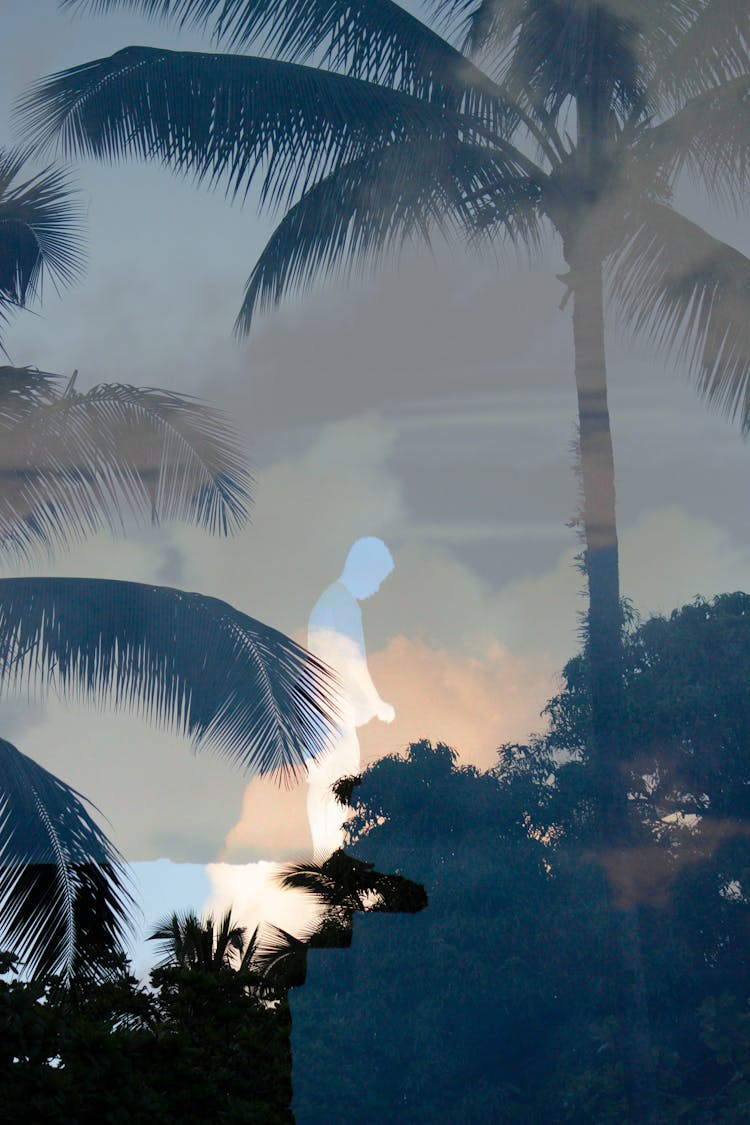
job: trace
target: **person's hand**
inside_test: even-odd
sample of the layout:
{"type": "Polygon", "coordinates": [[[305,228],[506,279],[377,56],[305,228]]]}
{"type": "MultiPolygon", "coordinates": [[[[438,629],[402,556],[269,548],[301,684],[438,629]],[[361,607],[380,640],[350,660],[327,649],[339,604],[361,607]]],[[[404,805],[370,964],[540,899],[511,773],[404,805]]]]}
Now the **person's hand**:
{"type": "Polygon", "coordinates": [[[377,718],[386,723],[392,723],[395,717],[395,708],[390,704],[381,700],[380,699],[376,713],[377,718]]]}

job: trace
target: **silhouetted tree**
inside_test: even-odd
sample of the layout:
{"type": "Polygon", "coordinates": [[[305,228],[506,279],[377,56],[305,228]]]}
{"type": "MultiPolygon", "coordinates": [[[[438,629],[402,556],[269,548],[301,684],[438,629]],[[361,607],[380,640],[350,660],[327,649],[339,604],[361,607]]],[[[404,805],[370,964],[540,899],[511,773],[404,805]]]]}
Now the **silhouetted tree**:
{"type": "MultiPolygon", "coordinates": [[[[707,602],[701,598],[671,614],[630,625],[624,649],[624,695],[632,741],[632,755],[622,764],[633,848],[604,855],[604,863],[616,901],[638,904],[643,912],[646,972],[656,1037],[664,1061],[671,1053],[679,1058],[677,1090],[695,1101],[691,1113],[711,1115],[718,1104],[729,1104],[720,1090],[731,1077],[730,1059],[711,1049],[710,1023],[719,995],[733,996],[736,1032],[741,1035],[741,1016],[750,996],[750,902],[747,885],[750,868],[750,809],[747,798],[750,727],[748,723],[748,683],[750,679],[750,596],[734,592],[707,602]]],[[[578,863],[590,853],[596,837],[596,794],[589,771],[591,707],[590,681],[584,654],[565,666],[563,691],[547,707],[551,730],[525,746],[505,746],[497,773],[502,785],[523,785],[534,797],[527,805],[531,831],[555,842],[557,851],[578,863]]],[[[737,1120],[745,1078],[740,1070],[729,1101],[735,1107],[725,1120],[737,1120]]],[[[669,1088],[664,1087],[665,1112],[670,1109],[669,1088]]]]}
{"type": "Polygon", "coordinates": [[[62,1125],[74,1121],[86,1125],[107,1121],[179,1121],[190,1125],[209,1120],[231,1125],[252,1121],[264,1125],[291,1125],[291,1074],[288,1006],[277,1001],[270,1003],[258,994],[255,975],[226,967],[162,967],[151,972],[151,987],[146,989],[119,964],[105,983],[86,979],[67,984],[55,977],[40,981],[0,981],[0,1120],[10,1123],[25,1119],[62,1125]]]}
{"type": "Polygon", "coordinates": [[[560,1023],[579,1011],[587,995],[602,989],[599,954],[588,928],[591,916],[581,909],[577,920],[569,891],[550,877],[547,844],[526,834],[524,805],[492,776],[458,764],[455,750],[414,742],[404,755],[386,757],[367,770],[352,799],[355,815],[349,825],[355,856],[367,856],[381,870],[407,873],[424,885],[430,903],[416,916],[356,916],[350,950],[310,952],[306,987],[292,994],[295,1111],[299,1125],[341,1125],[351,1119],[451,1122],[532,1120],[529,1093],[538,1083],[560,1023]],[[586,957],[590,971],[582,983],[575,978],[586,957]]]}
{"type": "Polygon", "coordinates": [[[147,939],[160,942],[159,951],[162,955],[160,966],[172,965],[203,971],[216,971],[236,965],[245,966],[252,957],[257,943],[257,930],[246,943],[246,928],[233,922],[230,907],[219,920],[210,914],[201,919],[192,911],[181,914],[175,913],[158,921],[147,939]],[[249,958],[245,960],[246,946],[249,958]]]}
{"type": "Polygon", "coordinates": [[[749,1073],[744,1053],[750,1008],[750,902],[746,886],[750,869],[750,819],[744,807],[750,732],[746,697],[750,680],[750,595],[733,594],[684,607],[670,617],[631,622],[625,641],[625,699],[638,753],[627,764],[628,813],[632,820],[631,870],[624,873],[619,853],[597,863],[596,786],[585,760],[590,751],[591,687],[582,656],[566,665],[562,692],[549,703],[550,730],[525,744],[503,746],[497,768],[487,774],[459,765],[454,750],[421,742],[368,768],[353,797],[352,849],[385,870],[405,870],[425,884],[429,908],[412,919],[359,918],[346,960],[329,953],[310,953],[307,986],[292,996],[296,1104],[298,1125],[341,1125],[353,1117],[433,1122],[630,1121],[623,1078],[619,966],[611,936],[612,894],[635,896],[642,913],[645,978],[651,1003],[659,1121],[742,1121],[749,1073]]]}

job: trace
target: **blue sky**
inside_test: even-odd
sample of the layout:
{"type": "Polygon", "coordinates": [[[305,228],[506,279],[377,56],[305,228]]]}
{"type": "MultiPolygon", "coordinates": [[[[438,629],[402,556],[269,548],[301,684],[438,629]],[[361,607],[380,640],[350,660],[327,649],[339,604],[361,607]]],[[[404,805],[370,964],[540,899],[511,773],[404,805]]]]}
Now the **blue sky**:
{"type": "MultiPolygon", "coordinates": [[[[130,163],[112,168],[83,163],[73,171],[86,207],[89,260],[83,283],[16,319],[5,340],[13,362],[65,372],[79,369],[79,386],[114,379],[199,394],[229,412],[244,438],[258,478],[254,525],[232,542],[212,541],[190,528],[164,528],[115,543],[103,536],[60,558],[56,571],[159,582],[213,593],[301,639],[314,599],[338,574],[351,541],[363,534],[381,535],[392,547],[397,570],[363,612],[373,678],[398,711],[394,726],[371,723],[363,735],[368,760],[426,735],[454,743],[466,759],[489,766],[499,742],[528,735],[555,681],[555,672],[576,647],[582,580],[572,564],[579,545],[568,525],[578,504],[570,447],[575,435],[570,310],[560,311],[559,256],[555,247],[538,263],[487,262],[441,246],[433,259],[422,251],[349,286],[325,284],[260,321],[251,339],[239,344],[230,336],[244,281],[272,227],[270,216],[258,218],[252,198],[242,209],[153,167],[130,163]]],[[[144,868],[147,913],[203,903],[210,884],[201,864],[301,854],[305,847],[304,796],[247,783],[227,766],[129,718],[7,700],[5,735],[94,799],[109,819],[112,836],[130,859],[190,862],[177,874],[163,864],[144,868]]],[[[610,336],[610,398],[617,470],[623,589],[642,612],[666,612],[696,595],[750,587],[747,447],[734,427],[705,408],[686,381],[643,347],[621,340],[613,326],[610,336]]],[[[4,16],[4,55],[0,75],[2,136],[21,142],[9,119],[13,102],[33,79],[135,43],[206,49],[205,42],[126,15],[73,20],[49,0],[17,1],[4,16]]],[[[691,216],[748,252],[747,226],[685,189],[683,203],[691,216]]]]}

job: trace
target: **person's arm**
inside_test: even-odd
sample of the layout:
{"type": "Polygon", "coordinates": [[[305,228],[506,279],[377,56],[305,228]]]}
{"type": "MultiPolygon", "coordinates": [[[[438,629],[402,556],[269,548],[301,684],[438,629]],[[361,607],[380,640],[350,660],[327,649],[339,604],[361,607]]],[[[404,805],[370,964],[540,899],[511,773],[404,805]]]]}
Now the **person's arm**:
{"type": "Polygon", "coordinates": [[[390,723],[396,715],[393,707],[381,698],[368,669],[361,611],[356,599],[334,587],[330,588],[315,606],[309,621],[308,646],[340,675],[343,690],[352,709],[354,724],[360,726],[374,717],[390,723]]]}

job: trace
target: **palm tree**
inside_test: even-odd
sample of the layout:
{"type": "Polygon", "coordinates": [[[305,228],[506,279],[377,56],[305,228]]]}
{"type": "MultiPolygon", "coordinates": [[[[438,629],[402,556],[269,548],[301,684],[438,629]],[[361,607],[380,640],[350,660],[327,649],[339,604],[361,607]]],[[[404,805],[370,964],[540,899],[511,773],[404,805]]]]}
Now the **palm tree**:
{"type": "MultiPolygon", "coordinates": [[[[292,774],[319,748],[332,701],[325,669],[293,641],[217,599],[167,588],[106,580],[34,577],[0,579],[0,688],[55,689],[64,697],[78,696],[137,709],[144,717],[190,736],[196,744],[209,744],[245,769],[292,774]]],[[[82,395],[68,381],[32,369],[0,368],[0,552],[26,560],[104,527],[120,528],[125,516],[187,519],[211,531],[227,535],[246,519],[248,478],[236,439],[223,418],[196,401],[165,392],[118,385],[101,385],[82,395]]],[[[82,796],[0,738],[0,932],[32,973],[84,968],[121,940],[130,902],[121,858],[91,817],[82,796]]]]}
{"type": "Polygon", "coordinates": [[[304,983],[307,952],[312,935],[297,937],[270,923],[257,925],[248,939],[247,928],[233,922],[231,905],[220,919],[209,913],[200,918],[194,911],[174,912],[158,921],[146,940],[159,942],[158,952],[162,955],[156,968],[173,967],[211,973],[227,970],[248,974],[253,994],[259,999],[274,1002],[290,988],[304,983]]]}
{"type": "MultiPolygon", "coordinates": [[[[132,47],[45,79],[25,100],[22,117],[40,144],[58,138],[64,151],[113,160],[129,154],[156,159],[213,187],[223,181],[230,196],[243,198],[253,178],[260,183],[260,201],[286,210],[249,278],[236,327],[246,333],[255,313],[322,274],[358,267],[431,232],[534,246],[550,233],[557,234],[568,268],[564,302],[571,298],[583,497],[582,527],[589,592],[588,645],[592,701],[592,767],[596,775],[602,849],[627,847],[631,831],[621,773],[627,746],[622,700],[622,646],[613,457],[607,400],[604,309],[607,294],[626,327],[643,334],[691,371],[702,394],[750,430],[750,261],[679,213],[672,200],[678,179],[687,171],[709,193],[740,206],[750,180],[750,9],[726,0],[429,0],[445,37],[389,0],[91,0],[62,0],[66,7],[104,11],[123,8],[206,28],[229,54],[203,54],[132,47]],[[255,43],[272,58],[234,53],[255,43]]],[[[616,911],[615,931],[638,960],[636,915],[616,911]]]]}
{"type": "Polygon", "coordinates": [[[422,886],[397,873],[385,874],[374,869],[373,864],[360,860],[339,849],[321,863],[309,860],[285,865],[278,873],[277,880],[283,888],[303,890],[315,898],[324,912],[317,929],[309,938],[309,945],[324,947],[347,946],[351,944],[353,914],[357,912],[400,913],[418,913],[427,906],[427,894],[422,886]]]}
{"type": "Polygon", "coordinates": [[[12,310],[23,307],[40,292],[46,275],[53,284],[71,284],[80,274],[82,263],[79,209],[64,171],[51,167],[25,175],[23,169],[27,152],[0,150],[0,329],[6,323],[12,310]]]}
{"type": "Polygon", "coordinates": [[[158,967],[171,965],[194,970],[216,972],[223,968],[246,969],[257,947],[257,928],[250,940],[246,943],[246,929],[233,923],[231,906],[219,921],[211,913],[200,919],[193,911],[182,913],[175,912],[157,922],[147,940],[160,942],[159,951],[162,955],[158,967]]]}

